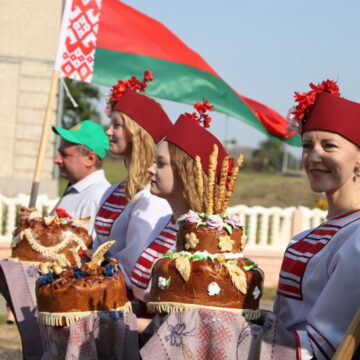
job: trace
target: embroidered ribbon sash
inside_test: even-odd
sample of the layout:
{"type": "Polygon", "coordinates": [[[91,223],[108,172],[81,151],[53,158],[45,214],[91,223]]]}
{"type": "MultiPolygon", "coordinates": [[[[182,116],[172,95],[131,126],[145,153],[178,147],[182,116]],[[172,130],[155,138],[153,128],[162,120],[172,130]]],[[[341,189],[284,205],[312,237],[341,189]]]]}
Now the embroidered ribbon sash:
{"type": "Polygon", "coordinates": [[[98,235],[102,235],[109,236],[114,222],[122,213],[129,201],[125,195],[126,186],[126,182],[121,182],[115,189],[102,205],[97,214],[95,220],[95,230],[98,235]]]}
{"type": "Polygon", "coordinates": [[[168,251],[174,247],[176,243],[176,235],[178,231],[178,225],[172,216],[169,222],[154,241],[143,251],[134,267],[131,280],[133,284],[134,284],[141,288],[146,289],[151,277],[151,269],[153,264],[155,260],[163,255],[168,251]]]}

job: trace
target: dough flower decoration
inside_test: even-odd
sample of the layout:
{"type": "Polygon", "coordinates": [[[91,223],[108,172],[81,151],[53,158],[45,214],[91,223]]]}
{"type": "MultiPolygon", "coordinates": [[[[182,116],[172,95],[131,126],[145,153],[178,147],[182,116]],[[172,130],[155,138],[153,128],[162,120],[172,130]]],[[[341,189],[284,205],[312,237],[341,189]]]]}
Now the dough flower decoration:
{"type": "Polygon", "coordinates": [[[311,108],[315,102],[317,94],[325,92],[338,96],[340,96],[339,88],[335,81],[327,79],[321,83],[316,85],[314,83],[310,83],[309,85],[311,89],[310,91],[301,93],[297,92],[294,93],[294,97],[297,105],[291,108],[287,116],[289,127],[289,131],[295,131],[301,134],[302,125],[306,120],[311,108]]]}
{"type": "Polygon", "coordinates": [[[48,283],[52,283],[54,280],[52,273],[47,273],[43,275],[38,279],[40,285],[44,285],[48,283]]]}
{"type": "Polygon", "coordinates": [[[192,232],[187,234],[186,233],[185,238],[186,240],[185,249],[194,249],[199,242],[198,238],[197,238],[195,233],[192,232]]]}
{"type": "Polygon", "coordinates": [[[116,270],[115,265],[113,264],[106,264],[105,269],[103,273],[106,276],[113,276],[115,274],[116,270]]]}
{"type": "Polygon", "coordinates": [[[113,85],[109,93],[106,94],[107,96],[105,111],[106,114],[110,117],[112,107],[118,102],[128,88],[133,91],[145,92],[148,83],[154,79],[153,75],[151,71],[146,70],[144,73],[143,81],[140,81],[137,77],[133,76],[127,80],[119,80],[117,84],[113,85]]]}
{"type": "Polygon", "coordinates": [[[225,236],[221,236],[219,237],[219,241],[218,245],[221,250],[221,252],[230,251],[232,251],[235,241],[230,238],[231,237],[227,235],[225,236]]]}

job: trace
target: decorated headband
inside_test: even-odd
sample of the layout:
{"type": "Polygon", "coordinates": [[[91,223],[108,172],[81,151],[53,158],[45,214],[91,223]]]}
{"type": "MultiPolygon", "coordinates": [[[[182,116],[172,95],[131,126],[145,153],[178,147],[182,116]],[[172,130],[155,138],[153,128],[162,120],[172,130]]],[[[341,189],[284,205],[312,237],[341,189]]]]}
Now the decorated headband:
{"type": "Polygon", "coordinates": [[[208,128],[212,118],[205,112],[209,111],[213,111],[213,107],[208,100],[203,100],[203,102],[199,102],[194,105],[194,108],[198,111],[193,113],[185,113],[179,116],[176,122],[166,136],[164,140],[172,143],[176,145],[188,154],[191,158],[195,159],[196,155],[200,157],[204,171],[207,172],[209,167],[209,156],[213,149],[214,144],[216,144],[218,149],[218,158],[216,170],[216,173],[219,179],[221,172],[221,164],[224,158],[228,155],[225,149],[219,140],[204,128],[208,128]]]}
{"type": "Polygon", "coordinates": [[[141,83],[134,75],[128,80],[121,80],[115,85],[111,89],[107,102],[107,106],[105,110],[110,117],[112,111],[118,111],[124,113],[146,130],[152,137],[156,143],[160,141],[171,128],[172,124],[166,113],[158,103],[152,99],[139,93],[145,91],[148,82],[152,81],[154,78],[150,71],[144,71],[144,79],[141,83]]]}
{"type": "Polygon", "coordinates": [[[207,113],[206,115],[206,111],[213,111],[214,106],[210,104],[208,100],[204,99],[203,102],[198,102],[193,105],[193,107],[197,110],[198,114],[194,113],[196,112],[190,113],[185,113],[186,116],[193,120],[198,124],[201,125],[202,122],[202,124],[204,128],[208,128],[210,127],[210,123],[212,119],[207,113]]]}
{"type": "Polygon", "coordinates": [[[114,106],[123,96],[127,89],[129,89],[134,92],[139,91],[144,93],[148,83],[154,79],[153,75],[151,71],[144,71],[144,80],[141,82],[137,77],[133,76],[128,80],[119,80],[117,84],[113,85],[110,91],[107,95],[105,113],[110,117],[112,110],[114,106]]]}
{"type": "Polygon", "coordinates": [[[297,126],[298,132],[302,134],[307,131],[314,130],[326,131],[338,134],[360,147],[360,104],[348,100],[340,96],[339,88],[335,82],[330,80],[327,80],[318,85],[310,84],[312,90],[307,93],[295,93],[295,98],[299,103],[292,111],[290,115],[290,121],[297,126]]]}
{"type": "Polygon", "coordinates": [[[302,133],[303,125],[307,122],[309,114],[317,98],[318,94],[326,92],[340,97],[339,86],[332,80],[325,80],[320,84],[316,85],[312,83],[308,84],[312,90],[308,92],[301,93],[299,92],[295,92],[294,97],[298,104],[294,107],[289,110],[288,118],[289,124],[289,130],[299,132],[297,133],[302,133]]]}

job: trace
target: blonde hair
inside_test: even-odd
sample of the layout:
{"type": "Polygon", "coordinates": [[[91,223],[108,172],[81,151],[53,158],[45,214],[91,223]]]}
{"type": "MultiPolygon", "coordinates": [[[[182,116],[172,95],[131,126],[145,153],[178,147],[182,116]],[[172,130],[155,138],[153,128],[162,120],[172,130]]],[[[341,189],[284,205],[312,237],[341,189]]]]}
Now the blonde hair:
{"type": "MultiPolygon", "coordinates": [[[[171,165],[175,173],[175,175],[178,179],[181,187],[182,187],[182,193],[183,197],[189,205],[189,209],[197,212],[201,212],[202,210],[197,191],[196,181],[197,175],[195,163],[195,160],[191,157],[184,151],[176,145],[172,143],[168,142],[170,157],[171,165]]],[[[207,175],[203,172],[204,185],[204,189],[207,190],[207,175]]],[[[205,195],[205,200],[207,197],[205,195]]]]}
{"type": "Polygon", "coordinates": [[[154,160],[156,148],[155,143],[151,135],[135,121],[122,112],[122,116],[124,120],[124,124],[130,135],[131,139],[131,155],[129,164],[127,164],[128,168],[128,176],[126,190],[126,197],[131,201],[136,194],[147,186],[150,180],[150,176],[147,170],[152,164],[154,160]]]}

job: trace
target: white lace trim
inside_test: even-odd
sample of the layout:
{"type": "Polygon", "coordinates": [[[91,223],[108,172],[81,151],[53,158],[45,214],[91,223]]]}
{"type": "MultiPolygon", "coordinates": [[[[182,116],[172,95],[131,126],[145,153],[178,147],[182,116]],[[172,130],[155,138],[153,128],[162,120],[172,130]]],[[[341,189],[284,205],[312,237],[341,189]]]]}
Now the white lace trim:
{"type": "MultiPolygon", "coordinates": [[[[73,323],[83,317],[88,315],[97,313],[103,311],[99,311],[93,310],[95,311],[74,312],[62,313],[38,312],[37,321],[39,325],[52,326],[67,326],[73,323]]],[[[131,302],[127,301],[123,306],[113,309],[108,311],[115,311],[132,312],[131,302]]]]}
{"type": "Polygon", "coordinates": [[[258,319],[261,315],[260,309],[255,310],[249,309],[241,309],[221,307],[200,305],[196,304],[192,304],[172,302],[147,302],[147,308],[150,313],[156,313],[161,314],[175,312],[184,311],[199,308],[203,308],[217,310],[226,311],[239,314],[243,316],[248,320],[253,320],[258,319]]]}

